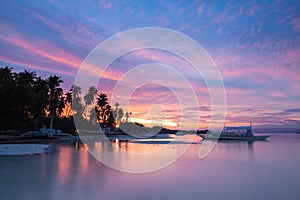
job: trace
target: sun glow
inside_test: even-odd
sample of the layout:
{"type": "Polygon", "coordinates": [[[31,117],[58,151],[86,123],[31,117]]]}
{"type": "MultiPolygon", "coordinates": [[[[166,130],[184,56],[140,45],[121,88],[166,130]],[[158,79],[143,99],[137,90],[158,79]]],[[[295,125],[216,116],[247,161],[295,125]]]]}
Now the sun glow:
{"type": "Polygon", "coordinates": [[[158,126],[167,128],[176,129],[178,126],[178,124],[172,121],[166,120],[155,120],[149,119],[135,118],[131,118],[132,123],[133,122],[137,122],[142,124],[148,127],[158,126]]]}

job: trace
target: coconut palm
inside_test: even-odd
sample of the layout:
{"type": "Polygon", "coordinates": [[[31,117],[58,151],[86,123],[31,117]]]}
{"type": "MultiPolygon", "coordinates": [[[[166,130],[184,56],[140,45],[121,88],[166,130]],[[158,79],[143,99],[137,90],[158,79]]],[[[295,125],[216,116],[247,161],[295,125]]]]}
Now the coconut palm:
{"type": "Polygon", "coordinates": [[[5,66],[7,67],[1,68],[0,69],[0,120],[0,127],[3,129],[10,129],[15,128],[17,121],[16,123],[18,112],[16,109],[18,104],[16,100],[16,94],[15,92],[16,88],[16,84],[14,76],[14,74],[11,67],[5,66]]]}
{"type": "Polygon", "coordinates": [[[16,100],[18,103],[16,106],[16,110],[20,110],[18,117],[23,123],[26,129],[27,128],[28,128],[30,122],[34,117],[35,94],[34,92],[33,85],[35,81],[36,77],[36,73],[35,72],[31,72],[27,70],[22,71],[24,72],[20,72],[14,75],[16,86],[15,90],[10,92],[15,92],[16,96],[16,100]]]}
{"type": "Polygon", "coordinates": [[[116,112],[118,112],[118,108],[120,104],[119,103],[115,103],[115,106],[114,104],[116,112]]]}
{"type": "Polygon", "coordinates": [[[84,97],[85,105],[90,105],[94,103],[94,99],[97,92],[97,90],[95,86],[91,86],[88,91],[88,92],[84,97]]]}
{"type": "Polygon", "coordinates": [[[131,112],[129,113],[130,112],[126,112],[125,115],[126,122],[129,122],[129,119],[132,114],[131,112]]]}
{"type": "Polygon", "coordinates": [[[58,99],[58,106],[56,112],[56,114],[58,117],[62,117],[62,114],[66,105],[65,102],[65,97],[61,94],[59,98],[58,99]]]}
{"type": "Polygon", "coordinates": [[[70,90],[73,95],[73,98],[79,98],[81,94],[81,88],[79,86],[73,85],[72,86],[70,90]]]}
{"type": "Polygon", "coordinates": [[[43,125],[44,119],[44,118],[46,115],[45,111],[47,107],[48,103],[48,85],[47,81],[41,78],[42,77],[37,77],[35,82],[34,84],[35,100],[35,107],[34,105],[35,115],[37,120],[40,127],[43,125]]]}
{"type": "Polygon", "coordinates": [[[60,99],[63,93],[63,92],[62,88],[59,87],[62,82],[63,84],[63,80],[59,76],[53,75],[54,76],[50,76],[47,80],[49,89],[49,105],[48,109],[51,120],[50,125],[50,129],[52,129],[54,117],[58,117],[57,109],[58,109],[60,103],[60,99]]]}
{"type": "Polygon", "coordinates": [[[115,119],[113,115],[111,106],[109,105],[106,106],[105,116],[106,120],[105,118],[105,126],[109,128],[113,128],[113,127],[115,123],[115,119]]]}
{"type": "Polygon", "coordinates": [[[97,118],[100,123],[100,125],[103,129],[104,127],[106,118],[105,120],[105,117],[106,105],[108,105],[108,102],[107,95],[103,93],[101,93],[97,95],[96,101],[97,101],[96,103],[96,107],[95,107],[97,115],[97,118]]]}
{"type": "Polygon", "coordinates": [[[24,70],[23,72],[18,73],[18,76],[23,78],[24,80],[32,85],[34,85],[37,78],[37,75],[35,71],[24,70]]]}
{"type": "Polygon", "coordinates": [[[95,86],[91,86],[88,91],[86,95],[84,96],[84,100],[85,104],[84,109],[83,108],[84,112],[85,118],[89,118],[91,115],[92,113],[90,112],[95,110],[91,110],[90,107],[94,102],[95,96],[97,92],[97,90],[95,86]]]}
{"type": "Polygon", "coordinates": [[[82,117],[83,104],[82,106],[82,104],[80,94],[81,96],[81,88],[78,86],[74,85],[73,84],[70,90],[70,91],[72,94],[72,106],[73,114],[77,116],[78,117],[82,117]]]}
{"type": "Polygon", "coordinates": [[[119,125],[121,123],[124,115],[123,109],[121,107],[118,111],[118,120],[117,118],[119,125]]]}
{"type": "Polygon", "coordinates": [[[72,96],[72,92],[71,90],[65,94],[64,102],[65,104],[65,114],[66,118],[70,118],[70,117],[72,114],[72,99],[73,101],[72,96]]]}

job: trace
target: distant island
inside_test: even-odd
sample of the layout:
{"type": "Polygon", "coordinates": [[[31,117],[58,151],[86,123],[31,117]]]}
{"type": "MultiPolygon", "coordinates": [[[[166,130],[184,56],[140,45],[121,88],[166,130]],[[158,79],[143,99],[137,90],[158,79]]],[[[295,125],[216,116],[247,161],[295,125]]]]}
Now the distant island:
{"type": "Polygon", "coordinates": [[[258,133],[300,133],[300,132],[299,132],[300,128],[292,128],[276,127],[256,127],[258,128],[254,128],[254,132],[258,133]]]}

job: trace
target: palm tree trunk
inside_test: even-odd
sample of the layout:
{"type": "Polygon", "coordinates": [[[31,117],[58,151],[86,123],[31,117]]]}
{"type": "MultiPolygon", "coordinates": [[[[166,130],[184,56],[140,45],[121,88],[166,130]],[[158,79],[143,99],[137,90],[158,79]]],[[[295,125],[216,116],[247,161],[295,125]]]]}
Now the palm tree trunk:
{"type": "Polygon", "coordinates": [[[50,124],[50,130],[51,130],[53,126],[53,122],[54,116],[52,115],[50,119],[51,119],[50,124]]]}

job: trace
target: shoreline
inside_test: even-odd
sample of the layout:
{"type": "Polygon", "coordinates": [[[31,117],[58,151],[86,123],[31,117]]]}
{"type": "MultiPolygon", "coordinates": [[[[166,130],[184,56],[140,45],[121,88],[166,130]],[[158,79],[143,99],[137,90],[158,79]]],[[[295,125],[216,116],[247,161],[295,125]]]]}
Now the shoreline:
{"type": "Polygon", "coordinates": [[[56,137],[38,136],[29,136],[23,137],[25,136],[6,136],[2,135],[1,137],[0,135],[0,145],[5,144],[16,144],[33,143],[47,143],[55,141],[65,141],[74,140],[78,140],[78,136],[66,137],[56,137]]]}

